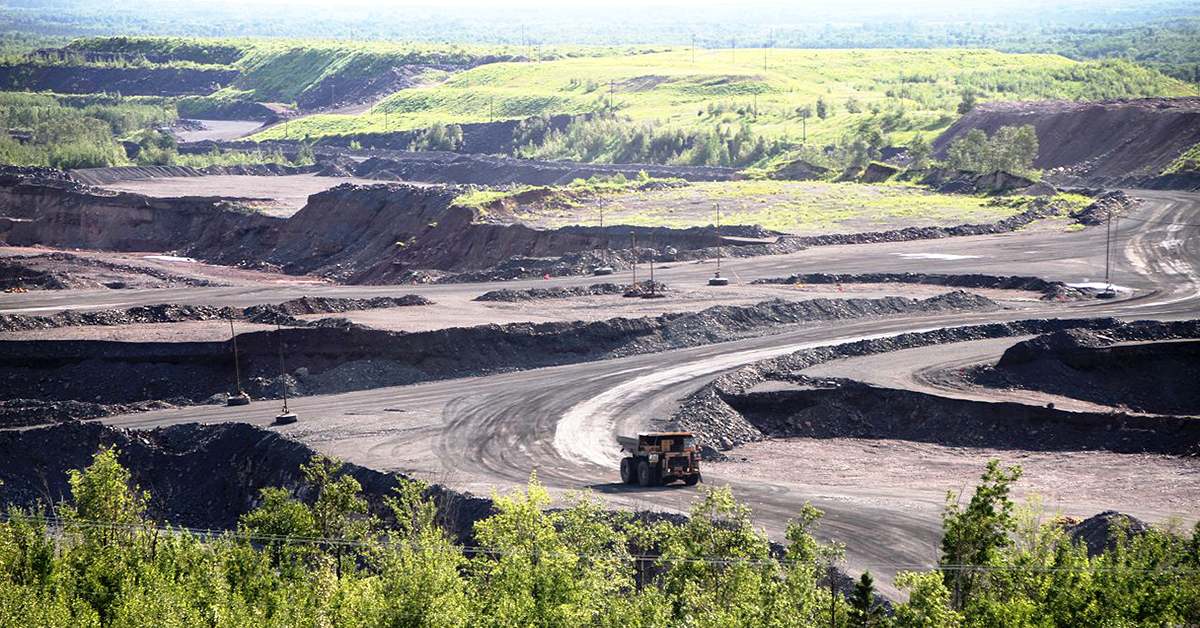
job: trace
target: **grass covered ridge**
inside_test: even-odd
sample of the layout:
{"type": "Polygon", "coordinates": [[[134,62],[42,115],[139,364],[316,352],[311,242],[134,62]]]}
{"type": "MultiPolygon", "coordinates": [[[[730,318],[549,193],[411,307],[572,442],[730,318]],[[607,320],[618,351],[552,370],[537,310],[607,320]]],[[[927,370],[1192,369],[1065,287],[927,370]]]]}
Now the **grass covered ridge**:
{"type": "MultiPolygon", "coordinates": [[[[384,130],[385,121],[390,130],[423,128],[432,125],[522,118],[550,113],[588,113],[611,108],[635,121],[687,128],[748,120],[758,134],[799,140],[806,133],[811,142],[832,143],[863,120],[890,115],[886,130],[906,138],[918,132],[935,133],[952,123],[963,90],[972,90],[983,99],[1026,100],[1052,98],[1085,99],[1196,95],[1193,86],[1125,61],[1079,62],[1051,54],[1010,54],[984,50],[767,50],[751,50],[705,50],[694,53],[682,50],[649,54],[571,58],[539,63],[494,63],[453,75],[435,87],[402,90],[362,115],[317,115],[293,123],[291,133],[312,136],[384,130]]],[[[260,133],[259,139],[282,137],[282,128],[260,133]]]]}

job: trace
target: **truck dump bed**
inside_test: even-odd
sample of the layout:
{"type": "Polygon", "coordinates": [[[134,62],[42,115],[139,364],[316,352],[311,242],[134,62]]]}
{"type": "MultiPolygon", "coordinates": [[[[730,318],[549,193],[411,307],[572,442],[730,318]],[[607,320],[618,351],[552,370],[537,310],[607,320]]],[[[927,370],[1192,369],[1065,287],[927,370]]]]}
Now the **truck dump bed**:
{"type": "Polygon", "coordinates": [[[632,452],[638,450],[639,440],[637,436],[617,436],[617,443],[625,450],[632,452]]]}

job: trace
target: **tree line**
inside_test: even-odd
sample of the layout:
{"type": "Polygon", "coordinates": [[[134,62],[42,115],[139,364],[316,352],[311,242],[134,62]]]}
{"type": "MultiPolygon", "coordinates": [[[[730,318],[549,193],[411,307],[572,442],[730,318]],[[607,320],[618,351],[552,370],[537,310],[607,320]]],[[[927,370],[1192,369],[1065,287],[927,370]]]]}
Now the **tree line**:
{"type": "Polygon", "coordinates": [[[808,505],[800,506],[781,546],[773,545],[727,488],[705,490],[683,522],[658,521],[606,508],[588,493],[572,496],[568,507],[551,509],[549,493],[533,477],[528,488],[495,498],[493,514],[474,524],[471,545],[457,544],[439,522],[439,513],[424,484],[401,480],[380,511],[372,511],[357,481],[336,462],[318,456],[302,467],[305,483],[295,490],[264,488],[259,507],[242,517],[235,531],[213,532],[163,527],[146,516],[149,496],[133,485],[115,450],[104,449],[88,468],[70,473],[71,500],[51,508],[11,509],[0,523],[0,627],[157,626],[513,627],[808,626],[917,628],[983,626],[1168,626],[1200,622],[1200,529],[1161,528],[1135,534],[1115,527],[1106,550],[1094,556],[1056,520],[1013,503],[1010,492],[1021,470],[991,461],[971,496],[949,495],[943,517],[944,535],[937,569],[900,573],[895,582],[907,597],[888,610],[875,595],[873,577],[863,573],[850,592],[829,584],[830,567],[838,564],[842,548],[816,539],[822,512],[808,505]]]}

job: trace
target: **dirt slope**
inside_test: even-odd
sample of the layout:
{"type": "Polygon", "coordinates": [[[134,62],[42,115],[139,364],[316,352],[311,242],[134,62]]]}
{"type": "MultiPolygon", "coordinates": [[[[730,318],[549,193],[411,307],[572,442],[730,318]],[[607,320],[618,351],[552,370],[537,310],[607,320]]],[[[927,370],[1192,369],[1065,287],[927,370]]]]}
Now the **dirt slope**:
{"type": "Polygon", "coordinates": [[[934,141],[934,155],[943,158],[949,144],[973,129],[981,129],[990,134],[1002,126],[1033,124],[1039,137],[1039,154],[1034,164],[1037,168],[1089,179],[1109,180],[1132,176],[1143,177],[1157,175],[1181,153],[1200,141],[1200,97],[1170,99],[1161,98],[1088,102],[1058,101],[985,103],[965,115],[934,141]]]}
{"type": "Polygon", "coordinates": [[[236,70],[184,68],[130,68],[44,65],[28,64],[0,65],[0,89],[8,91],[46,91],[65,94],[78,94],[114,92],[129,96],[136,95],[171,96],[192,95],[207,95],[234,81],[240,75],[236,70]]]}

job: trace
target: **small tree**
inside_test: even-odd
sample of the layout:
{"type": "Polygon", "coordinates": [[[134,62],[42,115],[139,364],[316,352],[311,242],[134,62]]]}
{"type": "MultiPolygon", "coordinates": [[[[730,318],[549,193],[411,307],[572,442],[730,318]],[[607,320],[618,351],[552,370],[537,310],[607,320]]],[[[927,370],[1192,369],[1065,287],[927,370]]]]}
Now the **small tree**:
{"type": "Polygon", "coordinates": [[[909,600],[896,608],[894,628],[958,628],[962,623],[962,616],[950,607],[950,593],[937,573],[916,573],[910,572],[899,574],[896,579],[896,587],[909,592],[909,600]]]}
{"type": "Polygon", "coordinates": [[[974,109],[977,105],[977,96],[972,90],[964,90],[961,95],[961,99],[957,106],[957,111],[960,115],[964,115],[974,109]]]}
{"type": "Polygon", "coordinates": [[[864,571],[856,585],[854,594],[850,601],[850,626],[854,628],[879,628],[888,624],[882,605],[875,603],[875,589],[872,577],[868,571],[864,571]]]}
{"type": "Polygon", "coordinates": [[[942,564],[945,583],[953,593],[954,608],[961,610],[975,593],[982,577],[971,568],[993,565],[1001,550],[1011,545],[1009,534],[1017,528],[1014,505],[1010,497],[1011,487],[1023,473],[1019,467],[1001,468],[999,459],[990,461],[970,501],[964,507],[957,494],[949,491],[943,517],[942,564]]]}
{"type": "Polygon", "coordinates": [[[917,170],[922,169],[928,166],[929,158],[932,151],[929,143],[922,134],[918,133],[913,139],[908,148],[908,154],[912,161],[910,167],[917,170]]]}
{"type": "Polygon", "coordinates": [[[819,97],[816,103],[816,115],[821,119],[825,119],[829,113],[828,111],[829,107],[823,97],[819,97]]]}
{"type": "Polygon", "coordinates": [[[116,540],[132,538],[135,526],[143,523],[147,497],[132,481],[131,474],[118,462],[118,451],[114,448],[105,448],[95,454],[92,465],[82,471],[72,470],[68,476],[74,505],[63,506],[62,510],[68,519],[83,526],[85,538],[105,544],[116,540]]]}

